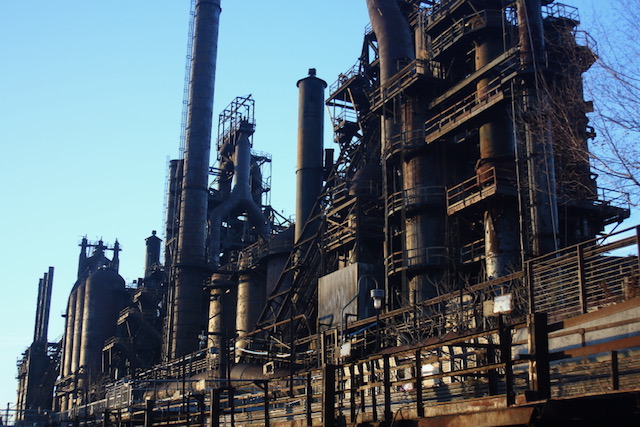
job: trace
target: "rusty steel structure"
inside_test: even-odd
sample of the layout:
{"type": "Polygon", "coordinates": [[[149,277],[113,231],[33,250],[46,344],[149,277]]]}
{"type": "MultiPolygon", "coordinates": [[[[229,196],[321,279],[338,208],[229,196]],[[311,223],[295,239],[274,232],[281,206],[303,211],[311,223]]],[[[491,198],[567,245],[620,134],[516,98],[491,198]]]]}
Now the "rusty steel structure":
{"type": "Polygon", "coordinates": [[[193,0],[193,37],[183,158],[170,161],[164,243],[153,233],[148,239],[143,278],[127,287],[117,273],[119,247],[82,242],[78,279],[69,297],[64,338],[47,362],[60,368],[58,379],[45,387],[49,400],[34,400],[30,360],[45,350],[48,299],[40,296],[34,342],[20,367],[20,400],[25,416],[36,406],[45,411],[48,422],[66,425],[275,425],[279,426],[406,425],[553,425],[571,422],[623,422],[638,415],[640,392],[640,227],[602,235],[606,225],[620,223],[629,216],[629,207],[616,192],[599,188],[589,163],[588,141],[594,134],[587,117],[592,105],[583,98],[582,76],[596,60],[592,49],[580,42],[578,10],[551,0],[366,0],[370,19],[356,64],[329,86],[311,69],[299,82],[296,223],[280,217],[268,202],[270,155],[254,151],[255,101],[251,95],[234,99],[220,114],[213,167],[209,165],[210,140],[220,1],[193,0]],[[336,148],[323,148],[324,109],[329,110],[336,148]]]}

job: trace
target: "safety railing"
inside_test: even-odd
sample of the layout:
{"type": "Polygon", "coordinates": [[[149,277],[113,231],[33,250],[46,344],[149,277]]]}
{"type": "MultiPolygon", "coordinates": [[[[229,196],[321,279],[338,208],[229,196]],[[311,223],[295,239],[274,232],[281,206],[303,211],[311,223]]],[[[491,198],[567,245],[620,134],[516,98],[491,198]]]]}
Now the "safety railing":
{"type": "Polygon", "coordinates": [[[558,251],[536,259],[527,264],[527,272],[532,292],[532,299],[535,311],[547,312],[552,320],[560,320],[594,311],[605,306],[612,305],[634,296],[640,295],[638,259],[638,228],[633,228],[619,232],[558,251]]]}
{"type": "Polygon", "coordinates": [[[543,18],[553,18],[568,19],[576,22],[576,24],[580,22],[580,18],[578,8],[564,4],[555,2],[547,5],[542,6],[542,14],[543,18]]]}
{"type": "Polygon", "coordinates": [[[498,11],[490,11],[484,10],[464,17],[456,22],[450,27],[444,31],[432,41],[430,46],[433,57],[435,58],[450,47],[460,40],[467,34],[487,27],[491,25],[501,25],[502,21],[502,14],[498,11]]]}
{"type": "Polygon", "coordinates": [[[464,121],[476,116],[476,115],[506,98],[510,93],[510,88],[503,88],[501,75],[491,81],[480,91],[475,92],[436,115],[434,118],[425,123],[426,142],[430,143],[442,136],[464,121]]]}
{"type": "Polygon", "coordinates": [[[466,245],[461,248],[460,253],[460,259],[463,264],[467,264],[479,261],[485,258],[485,239],[480,239],[466,245]]]}
{"type": "Polygon", "coordinates": [[[429,77],[439,79],[444,79],[446,75],[444,68],[436,61],[418,59],[408,63],[408,64],[401,68],[403,64],[399,64],[399,71],[381,87],[377,89],[371,94],[370,101],[372,110],[376,110],[383,106],[387,101],[391,100],[416,82],[421,77],[429,77]]]}
{"type": "Polygon", "coordinates": [[[631,207],[630,202],[629,194],[628,193],[617,190],[598,187],[597,191],[598,195],[597,204],[602,205],[610,206],[621,209],[626,210],[630,210],[631,207]]]}
{"type": "Polygon", "coordinates": [[[506,193],[515,192],[516,184],[516,180],[513,171],[501,170],[492,167],[478,172],[477,175],[447,190],[447,210],[450,215],[487,197],[497,194],[501,188],[506,193]]]}
{"type": "Polygon", "coordinates": [[[413,150],[426,147],[424,129],[417,129],[415,130],[407,131],[393,137],[389,138],[386,142],[384,149],[384,154],[387,160],[392,156],[404,151],[413,150]]]}
{"type": "Polygon", "coordinates": [[[351,67],[346,71],[338,75],[338,79],[329,86],[329,94],[333,95],[351,78],[359,74],[360,72],[360,63],[358,62],[351,67]]]}
{"type": "Polygon", "coordinates": [[[229,390],[220,392],[219,409],[214,411],[214,421],[225,423],[231,422],[258,425],[276,425],[280,422],[296,422],[305,425],[333,425],[340,414],[349,423],[383,420],[390,421],[404,411],[423,417],[428,406],[440,402],[457,402],[485,397],[500,406],[513,402],[516,395],[524,393],[528,386],[526,371],[515,372],[514,368],[527,362],[517,359],[518,351],[511,338],[524,328],[524,324],[507,325],[503,322],[497,328],[413,348],[396,350],[353,361],[346,360],[301,374],[252,382],[234,382],[229,390]]]}
{"type": "Polygon", "coordinates": [[[429,205],[434,205],[442,202],[445,196],[445,188],[442,186],[427,186],[423,187],[418,187],[400,191],[390,195],[387,200],[387,211],[389,215],[391,215],[403,209],[411,210],[429,205]]]}
{"type": "Polygon", "coordinates": [[[352,123],[357,125],[358,121],[358,114],[356,110],[352,108],[341,108],[338,112],[334,113],[331,118],[334,130],[336,132],[340,130],[348,123],[352,123]]]}
{"type": "Polygon", "coordinates": [[[450,258],[449,251],[447,247],[433,246],[435,247],[412,248],[405,251],[392,252],[387,258],[387,269],[390,275],[406,269],[425,267],[437,265],[441,266],[446,264],[450,258]]]}

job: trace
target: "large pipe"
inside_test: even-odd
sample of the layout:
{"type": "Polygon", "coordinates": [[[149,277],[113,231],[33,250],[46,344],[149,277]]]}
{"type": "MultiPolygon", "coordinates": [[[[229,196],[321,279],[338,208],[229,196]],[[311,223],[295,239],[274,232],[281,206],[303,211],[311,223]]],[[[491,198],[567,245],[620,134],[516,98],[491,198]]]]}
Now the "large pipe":
{"type": "Polygon", "coordinates": [[[33,342],[40,342],[40,334],[42,318],[42,309],[44,297],[45,287],[43,278],[39,279],[38,290],[37,304],[36,311],[36,317],[34,327],[34,331],[33,342]]]}
{"type": "Polygon", "coordinates": [[[538,70],[544,60],[544,30],[541,6],[541,0],[517,0],[519,45],[521,58],[521,65],[525,71],[525,87],[522,99],[522,113],[524,124],[525,142],[532,236],[532,256],[538,256],[554,251],[558,248],[558,214],[555,171],[555,159],[550,119],[544,105],[548,104],[543,91],[537,89],[536,79],[539,75],[538,70]]]}
{"type": "Polygon", "coordinates": [[[44,277],[44,287],[45,285],[44,296],[42,306],[42,315],[40,325],[40,330],[39,337],[40,341],[46,344],[48,340],[48,330],[51,300],[53,280],[54,271],[54,267],[49,267],[47,272],[44,277]]]}
{"type": "Polygon", "coordinates": [[[212,277],[211,281],[213,286],[210,294],[207,347],[211,349],[215,349],[211,353],[217,352],[219,359],[219,367],[218,378],[224,380],[228,378],[228,371],[230,364],[228,350],[230,341],[235,331],[235,324],[236,290],[235,283],[229,281],[225,275],[215,273],[212,277]]]}
{"type": "Polygon", "coordinates": [[[241,350],[248,347],[249,343],[245,336],[253,330],[260,316],[261,309],[263,308],[265,301],[265,290],[252,276],[247,270],[249,263],[245,256],[240,262],[240,267],[241,273],[238,281],[236,319],[236,360],[240,356],[241,350]]]}
{"type": "Polygon", "coordinates": [[[411,60],[415,58],[415,54],[412,36],[408,23],[402,13],[396,0],[367,0],[367,7],[371,23],[378,42],[378,50],[380,62],[380,76],[381,84],[385,84],[398,70],[398,61],[405,60],[411,60]]]}
{"type": "Polygon", "coordinates": [[[88,241],[86,237],[83,237],[80,245],[81,249],[79,256],[78,269],[77,279],[80,279],[85,273],[87,266],[87,255],[88,241]]]}
{"type": "Polygon", "coordinates": [[[73,332],[73,341],[71,369],[69,373],[72,374],[76,372],[80,366],[80,359],[82,340],[82,334],[84,313],[85,303],[84,305],[86,279],[79,279],[76,284],[75,288],[76,299],[73,332]]]}
{"type": "MultiPolygon", "coordinates": [[[[408,292],[409,303],[414,303],[433,297],[437,292],[436,287],[442,276],[442,270],[444,238],[444,212],[432,206],[423,206],[421,210],[413,212],[407,216],[404,226],[404,245],[407,256],[407,266],[413,268],[409,275],[408,292]]],[[[416,55],[410,27],[396,0],[367,0],[367,6],[372,27],[377,39],[380,64],[380,86],[383,87],[399,70],[401,62],[414,60],[416,55]]],[[[431,148],[418,152],[406,153],[404,162],[396,167],[402,171],[402,190],[407,193],[424,194],[424,192],[440,192],[442,187],[442,169],[437,149],[431,148]]],[[[425,100],[409,98],[397,109],[399,113],[384,115],[382,123],[383,154],[388,150],[390,142],[406,135],[410,137],[419,137],[425,119],[423,109],[425,100]]]]}
{"type": "Polygon", "coordinates": [[[65,323],[64,346],[63,359],[61,367],[61,375],[63,378],[72,373],[73,344],[75,320],[76,302],[77,292],[73,289],[69,296],[66,313],[65,323]]]}
{"type": "Polygon", "coordinates": [[[173,316],[169,325],[172,332],[172,344],[169,357],[178,357],[198,349],[198,335],[203,325],[201,305],[203,282],[205,275],[205,249],[208,199],[208,177],[216,63],[220,11],[220,0],[197,0],[195,8],[195,21],[187,127],[178,242],[173,316]]]}
{"type": "Polygon", "coordinates": [[[255,226],[260,235],[266,237],[269,233],[269,221],[255,202],[252,196],[250,187],[251,173],[251,144],[249,138],[253,131],[253,125],[247,122],[242,122],[238,128],[233,159],[234,165],[234,187],[227,199],[213,210],[210,216],[210,256],[212,265],[216,266],[220,264],[221,224],[222,220],[235,210],[242,210],[246,212],[249,222],[255,226]]]}
{"type": "MultiPolygon", "coordinates": [[[[515,199],[501,199],[489,207],[484,213],[485,261],[485,267],[487,279],[492,279],[506,275],[518,269],[519,263],[519,253],[518,206],[515,199]]],[[[491,168],[495,168],[498,178],[502,178],[506,174],[515,179],[515,148],[512,127],[507,119],[509,115],[504,107],[500,112],[493,115],[490,121],[483,123],[479,128],[479,143],[480,159],[477,169],[478,182],[483,182],[491,168]]],[[[497,34],[484,34],[475,44],[475,67],[477,71],[487,65],[504,51],[501,35],[497,34]]],[[[477,98],[482,100],[486,97],[489,90],[490,78],[483,78],[476,85],[477,98]]]]}
{"type": "Polygon", "coordinates": [[[299,89],[298,144],[296,179],[297,183],[296,206],[295,244],[308,238],[317,233],[318,223],[317,222],[307,224],[313,209],[322,190],[323,176],[323,155],[324,90],[327,86],[326,82],[316,77],[316,69],[309,69],[309,76],[296,82],[299,89]]]}

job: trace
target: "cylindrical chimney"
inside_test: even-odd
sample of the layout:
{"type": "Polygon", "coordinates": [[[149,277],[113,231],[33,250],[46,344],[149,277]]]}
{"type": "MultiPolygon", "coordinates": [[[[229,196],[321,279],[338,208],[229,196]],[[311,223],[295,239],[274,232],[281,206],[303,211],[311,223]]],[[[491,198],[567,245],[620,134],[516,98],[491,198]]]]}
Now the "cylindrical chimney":
{"type": "Polygon", "coordinates": [[[169,319],[173,337],[169,357],[177,357],[198,349],[198,334],[202,330],[204,313],[201,308],[201,299],[203,295],[203,280],[205,276],[205,251],[208,193],[208,179],[216,62],[220,6],[220,0],[196,0],[195,20],[188,116],[178,242],[173,319],[169,319]]]}
{"type": "Polygon", "coordinates": [[[47,272],[44,276],[43,282],[44,286],[44,292],[42,304],[42,310],[40,322],[40,326],[39,339],[46,345],[48,338],[48,330],[50,310],[51,302],[53,279],[54,267],[49,267],[47,272]]]}
{"type": "Polygon", "coordinates": [[[297,180],[295,242],[300,242],[302,238],[308,237],[317,232],[317,227],[309,224],[304,234],[303,231],[315,204],[322,190],[323,172],[323,132],[324,110],[324,90],[327,86],[326,82],[316,77],[316,69],[309,69],[309,76],[296,82],[299,89],[298,142],[297,170],[296,175],[297,180]]]}
{"type": "Polygon", "coordinates": [[[152,267],[159,264],[160,260],[161,242],[162,240],[156,236],[156,232],[154,229],[151,236],[146,239],[146,246],[145,269],[145,277],[148,276],[152,267]]]}
{"type": "Polygon", "coordinates": [[[44,283],[45,279],[39,278],[37,303],[35,324],[34,327],[34,332],[33,341],[36,342],[40,341],[40,333],[42,317],[42,312],[43,302],[45,287],[44,283]]]}

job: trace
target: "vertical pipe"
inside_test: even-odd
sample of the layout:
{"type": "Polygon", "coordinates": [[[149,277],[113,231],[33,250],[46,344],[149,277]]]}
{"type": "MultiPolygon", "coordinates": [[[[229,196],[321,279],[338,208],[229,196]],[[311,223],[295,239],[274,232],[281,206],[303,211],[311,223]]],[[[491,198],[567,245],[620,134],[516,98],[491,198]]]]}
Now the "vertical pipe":
{"type": "Polygon", "coordinates": [[[116,240],[113,247],[113,256],[111,261],[108,266],[117,272],[119,271],[119,255],[120,249],[118,240],[116,240]]]}
{"type": "Polygon", "coordinates": [[[33,342],[40,342],[40,337],[42,317],[42,311],[44,295],[45,290],[44,289],[44,279],[39,279],[38,290],[37,302],[35,323],[34,328],[33,342]]]}
{"type": "Polygon", "coordinates": [[[242,196],[251,199],[250,188],[251,156],[251,143],[249,137],[253,132],[253,124],[246,122],[242,122],[239,127],[239,134],[236,143],[234,154],[234,177],[235,181],[234,186],[234,191],[242,193],[242,196]]]}
{"type": "Polygon", "coordinates": [[[205,263],[205,247],[208,197],[208,177],[216,63],[220,9],[220,0],[197,0],[195,12],[194,42],[193,46],[192,67],[183,179],[177,254],[176,279],[174,302],[174,314],[171,320],[172,346],[169,356],[175,358],[198,349],[198,335],[203,325],[201,305],[205,263]]]}
{"type": "Polygon", "coordinates": [[[324,81],[316,77],[316,69],[309,69],[309,76],[296,82],[299,89],[298,140],[297,169],[296,174],[297,187],[296,198],[296,209],[295,242],[297,243],[314,235],[317,231],[317,223],[309,224],[303,232],[322,189],[323,173],[323,133],[324,111],[324,90],[327,85],[324,81]]]}
{"type": "MultiPolygon", "coordinates": [[[[442,278],[442,268],[443,256],[431,257],[433,250],[440,253],[444,244],[444,212],[432,206],[424,205],[421,211],[410,213],[403,225],[405,250],[408,257],[407,264],[415,269],[410,276],[408,286],[409,302],[414,303],[437,295],[436,286],[442,278]]],[[[380,62],[380,86],[384,87],[397,72],[401,61],[411,61],[415,59],[416,51],[410,27],[397,1],[367,0],[367,4],[370,20],[378,42],[378,50],[380,62]]],[[[442,186],[442,169],[437,150],[432,147],[421,152],[405,153],[404,163],[395,166],[402,169],[402,188],[406,194],[412,193],[419,194],[442,186]]],[[[419,135],[424,123],[423,107],[425,99],[411,98],[397,106],[400,114],[393,114],[383,117],[383,155],[392,140],[419,135]]],[[[388,183],[385,187],[388,193],[393,186],[388,183]]],[[[385,173],[385,180],[390,178],[385,173]]],[[[388,240],[386,247],[391,246],[388,240]]]]}
{"type": "Polygon", "coordinates": [[[73,345],[75,320],[77,290],[72,290],[69,297],[66,313],[65,324],[64,344],[63,361],[61,372],[61,376],[64,378],[72,372],[73,345]]]}
{"type": "Polygon", "coordinates": [[[219,349],[221,345],[221,334],[223,330],[223,326],[224,322],[222,318],[224,290],[231,285],[224,275],[218,274],[213,274],[211,281],[213,286],[211,290],[210,297],[208,323],[208,347],[219,349]]]}
{"type": "MultiPolygon", "coordinates": [[[[218,378],[224,380],[228,378],[229,358],[228,354],[230,333],[236,332],[234,323],[235,315],[234,310],[236,302],[233,298],[235,294],[235,287],[233,283],[227,279],[224,275],[216,273],[211,278],[212,285],[210,297],[208,327],[208,347],[214,349],[218,349],[220,371],[218,378]]],[[[222,382],[221,387],[226,386],[222,382]]]]}
{"type": "Polygon", "coordinates": [[[41,331],[40,336],[42,341],[46,344],[48,340],[48,330],[50,310],[51,302],[53,279],[54,271],[54,267],[49,267],[48,271],[45,275],[45,289],[43,305],[43,310],[41,324],[41,331]]]}
{"type": "Polygon", "coordinates": [[[541,7],[541,0],[518,0],[517,5],[519,42],[522,68],[526,71],[522,101],[524,133],[526,151],[532,237],[532,251],[534,256],[539,256],[556,250],[558,245],[558,215],[555,172],[555,160],[549,114],[545,109],[548,103],[547,97],[539,85],[543,77],[540,68],[544,63],[544,32],[541,7]]]}
{"type": "MultiPolygon", "coordinates": [[[[487,279],[491,279],[503,276],[517,270],[519,262],[518,207],[515,200],[500,200],[492,204],[484,213],[485,259],[485,267],[487,279]]],[[[489,175],[491,169],[495,167],[496,180],[500,179],[506,174],[515,178],[514,161],[515,152],[512,128],[507,120],[508,113],[504,110],[493,115],[490,120],[480,125],[479,130],[479,138],[480,160],[476,171],[479,182],[483,182],[489,175]]],[[[477,71],[485,66],[502,53],[503,45],[500,34],[487,34],[475,41],[475,67],[477,71]]],[[[476,92],[479,100],[484,100],[489,90],[490,78],[483,78],[476,85],[476,92]]]]}
{"type": "Polygon", "coordinates": [[[88,241],[86,237],[83,237],[80,246],[81,246],[81,250],[79,256],[78,269],[78,273],[77,278],[80,279],[80,278],[83,274],[85,272],[86,266],[87,255],[88,241]]]}
{"type": "Polygon", "coordinates": [[[247,348],[250,344],[244,337],[253,330],[259,318],[261,309],[264,305],[265,299],[264,289],[252,278],[250,273],[246,270],[249,263],[245,260],[241,260],[240,269],[244,270],[239,277],[237,293],[236,332],[237,341],[236,342],[236,359],[241,355],[241,348],[247,348]]]}
{"type": "Polygon", "coordinates": [[[77,282],[75,312],[73,331],[73,341],[72,358],[70,374],[77,372],[77,371],[80,366],[80,358],[82,339],[83,320],[85,303],[84,305],[85,297],[85,285],[86,279],[81,279],[77,282]]]}

